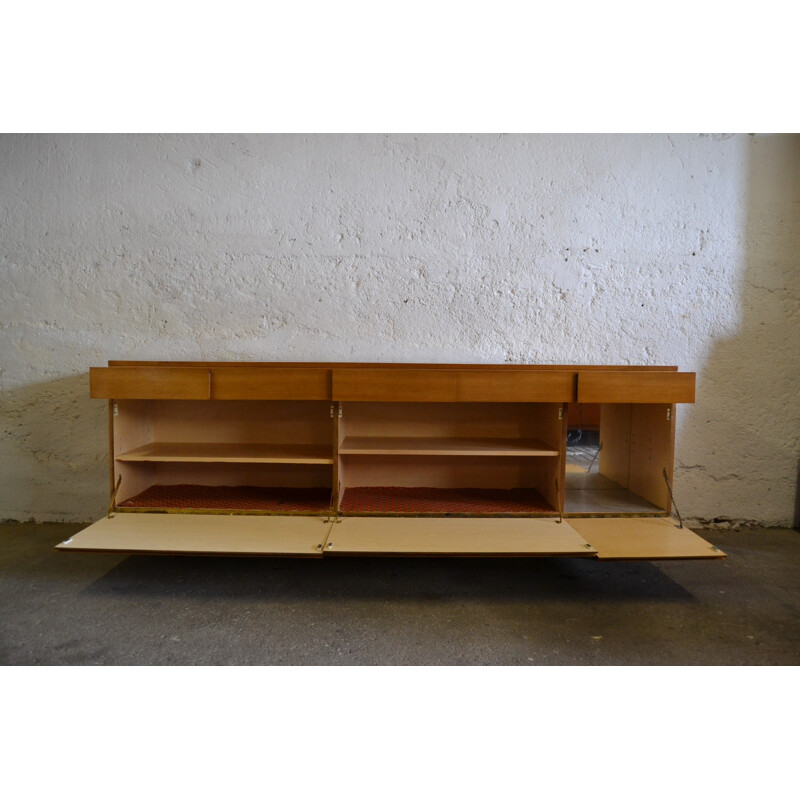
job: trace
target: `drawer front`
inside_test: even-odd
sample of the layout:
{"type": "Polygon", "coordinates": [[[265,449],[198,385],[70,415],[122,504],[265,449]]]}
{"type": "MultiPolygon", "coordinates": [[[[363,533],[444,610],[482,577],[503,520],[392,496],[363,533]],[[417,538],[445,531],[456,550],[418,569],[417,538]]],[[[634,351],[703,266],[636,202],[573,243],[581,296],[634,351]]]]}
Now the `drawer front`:
{"type": "Polygon", "coordinates": [[[464,402],[571,402],[575,400],[576,375],[575,371],[524,371],[504,370],[500,371],[486,370],[476,371],[458,371],[458,400],[464,402]]]}
{"type": "Polygon", "coordinates": [[[367,401],[429,402],[455,402],[458,398],[457,372],[453,370],[421,369],[333,369],[332,390],[334,400],[367,401]]]}
{"type": "Polygon", "coordinates": [[[242,367],[238,368],[212,368],[211,372],[212,400],[231,400],[235,399],[250,400],[327,400],[331,398],[330,385],[330,370],[322,368],[279,368],[242,367]]]}
{"type": "Polygon", "coordinates": [[[431,369],[340,369],[333,371],[333,396],[334,400],[405,402],[569,402],[575,399],[576,372],[570,371],[477,370],[431,369]]]}
{"type": "Polygon", "coordinates": [[[695,373],[661,372],[605,371],[578,372],[578,403],[695,403],[695,373]]]}
{"type": "Polygon", "coordinates": [[[163,367],[122,367],[90,368],[90,394],[91,398],[122,399],[149,399],[206,400],[210,398],[210,370],[201,368],[163,367]]]}

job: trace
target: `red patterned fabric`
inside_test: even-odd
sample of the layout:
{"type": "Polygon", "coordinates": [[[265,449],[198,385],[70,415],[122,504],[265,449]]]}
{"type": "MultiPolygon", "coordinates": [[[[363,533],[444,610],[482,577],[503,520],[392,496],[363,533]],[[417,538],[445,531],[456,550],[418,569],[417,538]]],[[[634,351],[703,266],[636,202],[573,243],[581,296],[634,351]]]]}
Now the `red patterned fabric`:
{"type": "Polygon", "coordinates": [[[525,513],[546,512],[555,513],[553,509],[536,490],[527,488],[509,489],[403,487],[351,487],[345,491],[341,504],[341,513],[487,513],[525,513]]]}
{"type": "Polygon", "coordinates": [[[276,512],[326,512],[330,507],[330,488],[294,488],[272,487],[176,485],[153,485],[143,492],[118,504],[119,507],[142,508],[252,510],[276,512]]]}

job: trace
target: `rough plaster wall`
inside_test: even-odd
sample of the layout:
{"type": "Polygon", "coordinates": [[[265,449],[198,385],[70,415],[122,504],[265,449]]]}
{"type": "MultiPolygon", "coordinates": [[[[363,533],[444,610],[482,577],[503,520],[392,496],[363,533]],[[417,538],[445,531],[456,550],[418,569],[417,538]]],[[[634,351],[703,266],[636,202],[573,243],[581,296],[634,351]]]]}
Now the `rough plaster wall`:
{"type": "Polygon", "coordinates": [[[683,516],[788,524],[794,516],[798,458],[800,140],[790,136],[598,135],[302,135],[4,136],[0,136],[0,411],[0,519],[87,520],[100,516],[107,502],[107,434],[105,402],[88,400],[88,368],[112,358],[415,361],[671,364],[698,372],[697,405],[679,409],[675,485],[683,516]]]}

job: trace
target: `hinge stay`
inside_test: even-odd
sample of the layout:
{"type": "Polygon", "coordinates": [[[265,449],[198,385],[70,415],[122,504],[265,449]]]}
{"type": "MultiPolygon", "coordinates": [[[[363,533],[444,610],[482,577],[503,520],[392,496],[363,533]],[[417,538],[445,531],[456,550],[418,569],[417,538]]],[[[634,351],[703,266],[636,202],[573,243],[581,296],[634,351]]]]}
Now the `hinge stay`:
{"type": "Polygon", "coordinates": [[[110,502],[107,513],[107,518],[111,518],[113,516],[112,513],[115,507],[115,499],[121,484],[122,476],[120,473],[116,485],[111,495],[110,502]]]}
{"type": "Polygon", "coordinates": [[[680,523],[678,527],[682,529],[684,527],[683,525],[682,518],[675,502],[675,501],[671,485],[665,468],[662,472],[665,482],[667,486],[669,495],[674,509],[678,517],[679,523],[680,523]]]}

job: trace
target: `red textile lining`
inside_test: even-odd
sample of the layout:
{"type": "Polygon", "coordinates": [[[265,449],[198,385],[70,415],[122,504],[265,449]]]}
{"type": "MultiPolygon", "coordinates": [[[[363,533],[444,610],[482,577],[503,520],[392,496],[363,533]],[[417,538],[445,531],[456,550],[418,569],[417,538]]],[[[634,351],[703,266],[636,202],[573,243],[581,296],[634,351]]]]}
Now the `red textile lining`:
{"type": "Polygon", "coordinates": [[[502,489],[407,487],[374,487],[351,487],[346,489],[341,504],[341,513],[517,513],[554,512],[554,510],[534,488],[502,489]]]}
{"type": "Polygon", "coordinates": [[[235,486],[208,486],[183,484],[179,485],[153,485],[143,492],[118,504],[119,507],[151,508],[256,510],[276,512],[326,512],[330,507],[330,488],[302,488],[235,486]]]}

